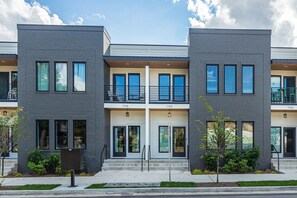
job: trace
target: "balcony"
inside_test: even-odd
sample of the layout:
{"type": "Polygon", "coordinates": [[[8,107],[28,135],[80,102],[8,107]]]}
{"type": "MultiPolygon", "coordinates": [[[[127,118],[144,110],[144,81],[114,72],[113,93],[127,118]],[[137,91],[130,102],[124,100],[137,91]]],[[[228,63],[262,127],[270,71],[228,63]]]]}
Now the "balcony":
{"type": "Polygon", "coordinates": [[[0,102],[16,102],[18,98],[17,89],[12,89],[7,92],[0,92],[0,102]]]}
{"type": "Polygon", "coordinates": [[[297,104],[296,99],[296,88],[294,87],[288,87],[286,88],[271,88],[271,103],[274,104],[287,104],[285,105],[292,104],[297,104]]]}
{"type": "Polygon", "coordinates": [[[145,86],[131,85],[126,86],[118,85],[105,85],[104,92],[104,101],[108,103],[144,103],[145,101],[145,86]]]}
{"type": "Polygon", "coordinates": [[[188,103],[189,101],[189,97],[188,86],[150,86],[150,103],[188,103]]]}

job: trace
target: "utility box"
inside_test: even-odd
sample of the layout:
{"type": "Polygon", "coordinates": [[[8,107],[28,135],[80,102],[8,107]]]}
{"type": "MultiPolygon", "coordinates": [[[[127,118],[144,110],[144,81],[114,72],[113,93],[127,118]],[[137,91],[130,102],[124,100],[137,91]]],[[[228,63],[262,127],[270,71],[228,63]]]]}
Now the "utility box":
{"type": "Polygon", "coordinates": [[[78,148],[75,148],[71,149],[61,149],[61,169],[64,170],[82,170],[84,167],[84,149],[78,148]]]}

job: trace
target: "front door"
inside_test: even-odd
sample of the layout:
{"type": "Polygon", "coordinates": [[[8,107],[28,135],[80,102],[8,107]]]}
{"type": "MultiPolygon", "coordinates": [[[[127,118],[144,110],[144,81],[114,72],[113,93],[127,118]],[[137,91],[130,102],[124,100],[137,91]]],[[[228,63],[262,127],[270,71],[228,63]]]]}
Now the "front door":
{"type": "Polygon", "coordinates": [[[186,138],[185,127],[173,127],[173,139],[172,137],[173,145],[173,157],[185,157],[185,139],[186,138]]]}
{"type": "Polygon", "coordinates": [[[296,157],[295,149],[296,139],[296,129],[294,128],[284,128],[284,157],[296,157]]]}
{"type": "Polygon", "coordinates": [[[113,128],[113,156],[116,157],[126,157],[126,127],[122,126],[116,126],[114,127],[113,128]]]}
{"type": "Polygon", "coordinates": [[[185,101],[185,75],[173,75],[173,100],[175,101],[179,101],[181,102],[185,101]]]}
{"type": "Polygon", "coordinates": [[[116,95],[116,100],[123,101],[127,100],[126,99],[126,75],[124,74],[113,74],[113,91],[116,95]]]}
{"type": "Polygon", "coordinates": [[[295,89],[296,85],[296,79],[295,77],[285,76],[284,79],[284,90],[283,92],[284,102],[289,103],[295,103],[296,93],[295,89]]]}
{"type": "Polygon", "coordinates": [[[7,99],[9,87],[9,72],[0,72],[0,100],[3,99],[7,99]]]}

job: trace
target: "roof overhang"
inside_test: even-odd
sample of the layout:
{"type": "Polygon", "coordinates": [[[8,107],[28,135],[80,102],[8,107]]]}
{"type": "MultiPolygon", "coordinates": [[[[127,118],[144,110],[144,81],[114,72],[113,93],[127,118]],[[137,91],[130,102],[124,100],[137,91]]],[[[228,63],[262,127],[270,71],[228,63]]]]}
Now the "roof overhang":
{"type": "Polygon", "coordinates": [[[297,59],[272,59],[271,62],[271,69],[274,70],[297,70],[297,59]]]}
{"type": "Polygon", "coordinates": [[[0,66],[17,66],[17,55],[15,54],[0,54],[0,66]]]}

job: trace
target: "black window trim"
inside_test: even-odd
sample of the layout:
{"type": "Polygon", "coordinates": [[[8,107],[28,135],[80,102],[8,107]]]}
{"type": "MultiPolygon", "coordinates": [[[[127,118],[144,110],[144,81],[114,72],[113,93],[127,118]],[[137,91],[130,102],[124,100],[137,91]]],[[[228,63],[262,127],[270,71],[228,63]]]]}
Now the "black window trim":
{"type": "Polygon", "coordinates": [[[128,73],[128,100],[135,100],[140,100],[140,93],[141,95],[140,90],[140,80],[141,82],[140,77],[140,73],[128,73]],[[138,99],[132,99],[134,98],[131,99],[130,96],[130,76],[133,75],[138,75],[139,76],[139,80],[138,84],[139,88],[139,95],[138,99]]]}
{"type": "Polygon", "coordinates": [[[141,144],[140,146],[141,142],[141,126],[139,125],[128,125],[128,129],[127,133],[128,141],[127,145],[128,149],[127,148],[128,153],[140,153],[141,151],[141,144]],[[139,127],[139,141],[138,139],[139,151],[137,152],[129,152],[129,145],[130,147],[129,142],[129,127],[139,127]]]}
{"type": "Polygon", "coordinates": [[[54,122],[55,128],[54,126],[55,132],[55,150],[59,150],[62,148],[57,148],[57,121],[66,121],[67,123],[67,144],[66,148],[69,148],[69,143],[68,139],[69,135],[69,127],[68,120],[64,119],[56,119],[58,120],[54,120],[54,122]]]}
{"type": "Polygon", "coordinates": [[[159,125],[158,128],[158,152],[161,153],[169,153],[170,149],[169,147],[170,145],[168,141],[168,152],[161,152],[160,149],[160,128],[163,127],[167,127],[167,131],[169,127],[168,125],[159,125]]]}
{"type": "Polygon", "coordinates": [[[206,94],[209,95],[219,94],[220,90],[219,92],[219,79],[220,81],[219,74],[220,74],[219,69],[219,64],[206,64],[206,94]],[[208,79],[207,70],[208,66],[215,66],[217,69],[218,74],[217,75],[217,92],[215,93],[208,93],[208,89],[207,91],[208,85],[207,87],[208,82],[207,84],[208,79]]]}
{"type": "Polygon", "coordinates": [[[59,93],[68,92],[68,62],[66,61],[55,61],[54,64],[54,91],[59,93]],[[66,91],[60,91],[56,90],[56,83],[57,79],[56,76],[57,78],[56,73],[56,64],[59,63],[65,63],[66,65],[66,80],[67,84],[66,87],[66,91]]]}
{"type": "Polygon", "coordinates": [[[253,129],[253,139],[252,148],[256,147],[255,146],[255,122],[253,121],[242,121],[241,124],[241,150],[246,150],[248,149],[244,149],[243,146],[243,123],[252,123],[253,129]]]}
{"type": "MultiPolygon", "coordinates": [[[[280,126],[271,126],[271,129],[274,128],[279,128],[280,130],[280,151],[276,153],[282,153],[283,148],[281,147],[283,147],[282,140],[283,142],[283,137],[282,132],[283,134],[283,128],[280,126]]],[[[271,135],[271,131],[270,132],[270,137],[271,135]]]]}
{"type": "Polygon", "coordinates": [[[85,61],[73,61],[72,64],[72,92],[77,93],[83,93],[87,92],[87,66],[85,61]],[[75,90],[74,87],[75,89],[74,83],[75,85],[75,80],[74,65],[77,64],[84,64],[85,66],[85,90],[83,91],[75,91],[75,90]]]}
{"type": "Polygon", "coordinates": [[[85,146],[84,150],[87,150],[87,119],[75,119],[72,121],[73,127],[73,148],[75,148],[74,141],[75,143],[74,139],[75,140],[74,125],[75,127],[74,122],[77,121],[85,121],[86,128],[84,129],[86,130],[85,137],[85,146]]]}
{"type": "Polygon", "coordinates": [[[49,129],[49,120],[47,119],[36,119],[36,148],[42,150],[46,151],[50,150],[50,131],[49,133],[49,137],[48,135],[49,139],[48,145],[49,143],[48,148],[49,149],[42,149],[40,148],[39,135],[39,128],[38,130],[39,123],[37,122],[42,121],[47,121],[48,125],[48,131],[49,129]]]}
{"type": "Polygon", "coordinates": [[[237,143],[238,139],[237,141],[238,132],[238,128],[237,121],[232,120],[228,120],[224,122],[224,129],[226,127],[226,123],[231,122],[235,123],[235,139],[236,137],[235,142],[235,149],[234,147],[235,151],[238,147],[237,145],[238,141],[237,143]]]}
{"type": "Polygon", "coordinates": [[[35,62],[36,66],[36,79],[35,84],[36,82],[36,92],[42,92],[46,93],[50,92],[50,62],[48,61],[37,61],[35,62]],[[38,63],[47,63],[48,65],[48,85],[47,90],[38,90],[38,63]]]}
{"type": "Polygon", "coordinates": [[[173,82],[172,83],[173,91],[173,95],[172,97],[173,101],[178,102],[184,102],[186,99],[186,75],[184,74],[173,74],[172,78],[173,82]],[[175,90],[174,81],[174,77],[183,77],[184,79],[183,78],[184,82],[184,86],[183,89],[184,91],[183,100],[176,100],[175,97],[175,90]]]}
{"type": "Polygon", "coordinates": [[[235,64],[225,64],[224,67],[224,94],[228,94],[232,95],[237,94],[237,65],[235,64]],[[226,67],[229,67],[227,66],[235,67],[235,92],[233,93],[226,93],[226,80],[225,82],[226,78],[226,67]]]}
{"type": "Polygon", "coordinates": [[[159,73],[158,78],[158,100],[161,101],[170,101],[171,99],[171,74],[169,73],[159,73]],[[160,99],[160,86],[161,88],[160,83],[160,77],[163,76],[169,76],[169,92],[168,99],[160,99]]]}
{"type": "Polygon", "coordinates": [[[241,89],[241,93],[244,95],[254,95],[255,93],[255,66],[252,64],[248,65],[250,64],[246,64],[242,65],[241,75],[242,79],[241,80],[241,84],[242,88],[241,89]],[[253,69],[253,92],[251,93],[244,93],[243,90],[243,68],[245,67],[252,67],[253,69]]]}

